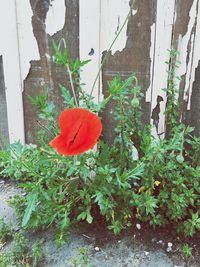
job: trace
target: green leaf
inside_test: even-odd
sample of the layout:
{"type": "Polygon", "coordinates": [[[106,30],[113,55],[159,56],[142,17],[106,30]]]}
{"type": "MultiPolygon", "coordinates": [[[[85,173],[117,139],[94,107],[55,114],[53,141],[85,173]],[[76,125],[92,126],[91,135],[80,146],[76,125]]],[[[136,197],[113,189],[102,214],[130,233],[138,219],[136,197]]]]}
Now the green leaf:
{"type": "Polygon", "coordinates": [[[32,212],[35,210],[36,206],[37,199],[38,195],[36,194],[31,194],[27,196],[27,200],[28,204],[25,210],[25,212],[22,222],[22,227],[26,226],[30,219],[32,212]]]}
{"type": "Polygon", "coordinates": [[[86,219],[89,224],[91,224],[93,222],[93,218],[90,213],[91,212],[87,212],[87,219],[86,219]]]}
{"type": "Polygon", "coordinates": [[[176,156],[176,160],[177,160],[179,164],[180,162],[180,164],[184,162],[184,156],[183,158],[182,154],[180,154],[176,156]]]}
{"type": "Polygon", "coordinates": [[[83,220],[87,217],[87,213],[88,212],[84,211],[82,212],[77,216],[77,220],[83,220]]]}
{"type": "Polygon", "coordinates": [[[72,168],[71,166],[67,172],[67,177],[71,176],[74,172],[76,169],[73,165],[72,168]]]}
{"type": "Polygon", "coordinates": [[[133,169],[129,172],[127,174],[127,172],[123,175],[127,175],[129,179],[132,178],[136,179],[140,179],[142,176],[144,172],[145,168],[145,164],[142,162],[140,163],[133,169]]]}
{"type": "Polygon", "coordinates": [[[60,87],[61,94],[64,100],[64,102],[67,106],[69,108],[74,108],[75,106],[74,98],[70,96],[72,95],[70,94],[69,90],[66,89],[63,85],[59,84],[59,89],[60,87]]]}
{"type": "MultiPolygon", "coordinates": [[[[52,44],[54,52],[54,61],[58,64],[64,65],[65,64],[62,53],[61,52],[58,46],[55,42],[53,39],[52,44]]],[[[66,58],[65,59],[66,61],[66,58]]]]}

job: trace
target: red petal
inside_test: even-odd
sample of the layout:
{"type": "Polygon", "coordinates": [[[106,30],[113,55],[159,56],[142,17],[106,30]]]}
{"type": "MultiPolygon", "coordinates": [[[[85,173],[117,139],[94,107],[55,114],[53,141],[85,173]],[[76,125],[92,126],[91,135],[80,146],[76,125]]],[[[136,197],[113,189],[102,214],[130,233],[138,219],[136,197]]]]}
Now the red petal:
{"type": "Polygon", "coordinates": [[[85,113],[86,110],[78,108],[72,108],[65,110],[60,114],[59,119],[59,123],[61,131],[61,134],[66,135],[71,131],[72,125],[75,129],[76,127],[76,125],[80,123],[82,121],[82,117],[86,114],[85,113]]]}
{"type": "Polygon", "coordinates": [[[60,135],[50,142],[50,145],[54,147],[60,153],[64,155],[77,155],[82,153],[93,147],[97,142],[102,130],[102,124],[98,116],[94,114],[87,110],[79,108],[72,108],[74,109],[69,109],[62,112],[59,118],[59,122],[61,131],[60,135]]]}
{"type": "Polygon", "coordinates": [[[51,146],[56,149],[57,152],[63,155],[68,155],[68,151],[65,141],[62,137],[61,135],[57,136],[48,144],[51,146]]]}

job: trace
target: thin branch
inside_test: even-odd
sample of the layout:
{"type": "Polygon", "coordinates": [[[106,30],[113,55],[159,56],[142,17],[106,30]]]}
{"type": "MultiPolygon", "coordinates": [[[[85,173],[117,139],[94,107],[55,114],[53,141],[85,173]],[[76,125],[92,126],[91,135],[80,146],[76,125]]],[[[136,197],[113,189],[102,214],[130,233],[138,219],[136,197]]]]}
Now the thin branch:
{"type": "Polygon", "coordinates": [[[121,27],[119,31],[114,39],[111,44],[105,56],[99,69],[95,79],[91,90],[90,95],[91,96],[94,90],[94,88],[99,77],[102,69],[105,63],[109,53],[111,51],[114,44],[118,38],[120,34],[125,26],[130,16],[136,0],[133,0],[131,5],[130,8],[129,12],[124,21],[124,22],[121,27]]]}
{"type": "MultiPolygon", "coordinates": [[[[75,92],[75,90],[72,77],[72,73],[70,69],[69,64],[65,64],[65,65],[67,69],[67,71],[69,75],[70,83],[72,91],[76,106],[76,107],[80,106],[78,104],[77,98],[75,92]]],[[[63,43],[65,50],[67,46],[66,45],[65,39],[63,38],[62,38],[59,43],[58,46],[59,50],[62,42],[63,43]]]]}
{"type": "Polygon", "coordinates": [[[78,103],[77,98],[75,93],[75,89],[73,83],[72,74],[70,68],[68,64],[64,65],[68,68],[67,69],[69,76],[71,87],[73,95],[75,101],[76,107],[78,107],[78,103]]]}

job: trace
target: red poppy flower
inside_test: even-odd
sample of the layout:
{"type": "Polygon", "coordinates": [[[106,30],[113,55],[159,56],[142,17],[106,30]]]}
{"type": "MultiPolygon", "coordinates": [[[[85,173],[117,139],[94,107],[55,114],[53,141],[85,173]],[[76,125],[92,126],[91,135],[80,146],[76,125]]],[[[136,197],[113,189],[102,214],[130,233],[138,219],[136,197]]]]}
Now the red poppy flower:
{"type": "Polygon", "coordinates": [[[74,155],[78,155],[94,147],[102,131],[102,125],[101,121],[98,116],[87,110],[80,108],[71,108],[63,111],[60,115],[59,120],[60,130],[60,134],[56,137],[49,143],[52,147],[56,149],[57,152],[61,154],[70,156],[74,155]]]}

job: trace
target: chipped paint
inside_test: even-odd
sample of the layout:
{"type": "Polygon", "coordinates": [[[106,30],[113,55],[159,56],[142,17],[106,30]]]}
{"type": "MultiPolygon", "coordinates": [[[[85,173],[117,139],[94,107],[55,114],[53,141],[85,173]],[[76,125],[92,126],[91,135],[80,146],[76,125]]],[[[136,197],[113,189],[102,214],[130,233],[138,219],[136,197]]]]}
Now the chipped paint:
{"type": "MultiPolygon", "coordinates": [[[[65,0],[55,0],[57,1],[52,1],[47,14],[45,22],[46,26],[46,33],[47,33],[52,36],[54,34],[63,28],[65,23],[65,9],[66,11],[65,4],[65,0]]],[[[26,1],[28,0],[24,0],[26,1]]]]}
{"type": "MultiPolygon", "coordinates": [[[[113,1],[102,1],[101,6],[101,41],[100,46],[101,52],[107,50],[121,28],[130,9],[130,8],[129,4],[130,0],[117,0],[113,1]]],[[[127,30],[128,20],[125,26],[120,34],[120,36],[116,41],[112,48],[111,54],[112,53],[113,54],[118,51],[122,51],[125,48],[127,40],[127,30]]],[[[132,10],[132,16],[134,16],[137,12],[137,10],[132,10]]]]}
{"type": "MultiPolygon", "coordinates": [[[[100,0],[85,0],[83,1],[79,1],[79,54],[81,60],[86,60],[90,59],[91,62],[84,66],[81,73],[81,83],[85,84],[84,89],[87,93],[90,93],[96,76],[98,72],[101,63],[100,54],[100,0]],[[91,49],[93,52],[91,55],[91,49]]],[[[93,92],[95,102],[99,102],[99,93],[100,95],[99,87],[99,83],[97,82],[93,92]]]]}
{"type": "Polygon", "coordinates": [[[22,91],[23,89],[23,82],[26,78],[29,72],[30,66],[30,61],[33,60],[39,60],[40,58],[38,47],[36,40],[34,36],[33,31],[31,19],[33,15],[32,8],[31,10],[30,2],[26,0],[16,0],[17,22],[18,37],[20,58],[21,83],[22,91]]]}
{"type": "MultiPolygon", "coordinates": [[[[179,35],[178,40],[178,42],[179,60],[181,64],[177,70],[177,75],[180,77],[184,75],[185,75],[184,97],[184,101],[188,101],[187,109],[191,109],[190,108],[191,88],[194,81],[195,75],[195,65],[197,68],[198,64],[198,60],[194,57],[194,52],[195,34],[194,29],[197,17],[197,14],[198,0],[194,0],[189,13],[190,20],[189,21],[186,34],[183,36],[179,35]],[[190,51],[188,51],[188,45],[190,45],[190,51]],[[195,62],[192,61],[195,60],[195,62]]],[[[197,31],[200,25],[196,25],[196,26],[197,31]]],[[[179,87],[180,82],[181,81],[177,82],[177,83],[179,87]]],[[[196,37],[196,43],[198,39],[196,37]]],[[[197,23],[199,23],[198,21],[197,19],[197,23]]]]}
{"type": "MultiPolygon", "coordinates": [[[[82,82],[87,85],[84,89],[89,93],[90,93],[92,86],[101,64],[101,57],[103,51],[107,51],[122,26],[127,15],[130,9],[129,0],[101,1],[86,0],[79,2],[80,10],[80,18],[79,22],[80,36],[80,56],[81,60],[91,59],[91,62],[85,66],[81,74],[82,82]],[[90,54],[91,48],[94,53],[90,54]],[[93,37],[88,39],[91,35],[93,37]]],[[[117,51],[121,51],[125,48],[127,40],[127,28],[128,20],[125,26],[120,34],[120,37],[116,41],[113,46],[111,52],[113,54],[117,51]]],[[[101,76],[97,82],[93,92],[94,100],[98,102],[103,99],[102,90],[102,81],[101,76]]],[[[137,10],[132,10],[132,17],[137,13],[137,10]]]]}
{"type": "MultiPolygon", "coordinates": [[[[19,139],[24,140],[22,91],[24,82],[28,93],[36,94],[42,86],[41,83],[49,84],[53,98],[57,99],[57,90],[54,91],[56,79],[61,77],[50,63],[50,50],[49,45],[53,36],[57,40],[62,36],[67,36],[70,40],[69,47],[74,47],[78,42],[78,30],[76,35],[72,35],[73,30],[79,9],[79,26],[80,30],[79,43],[80,60],[92,59],[90,63],[84,67],[81,76],[81,82],[87,84],[84,89],[89,93],[101,63],[102,52],[106,52],[119,30],[129,10],[130,0],[104,0],[84,0],[77,2],[77,6],[71,12],[72,1],[68,0],[41,1],[19,0],[6,0],[1,3],[2,13],[0,19],[1,40],[0,45],[0,53],[3,57],[8,117],[9,136],[11,143],[19,139]],[[47,5],[43,13],[42,5],[47,5]],[[37,90],[31,91],[33,87],[37,90]]],[[[138,10],[132,10],[132,16],[124,28],[113,47],[103,72],[103,81],[100,77],[94,91],[95,102],[103,98],[101,86],[103,82],[106,96],[107,80],[119,73],[126,78],[133,70],[138,71],[138,76],[146,92],[145,115],[148,122],[150,111],[153,118],[150,123],[155,126],[152,133],[158,138],[158,134],[165,132],[165,117],[164,113],[166,102],[166,94],[161,90],[167,86],[167,66],[164,62],[170,57],[167,51],[173,42],[180,53],[181,64],[177,74],[182,77],[180,96],[182,101],[184,91],[183,112],[187,101],[187,109],[191,109],[191,98],[194,99],[195,75],[200,59],[200,0],[181,1],[173,0],[159,0],[150,2],[137,1],[138,10]],[[177,9],[177,28],[175,24],[176,18],[175,5],[177,9]],[[159,116],[158,126],[156,116],[159,116]]],[[[26,99],[25,101],[26,123],[31,116],[31,121],[27,129],[27,136],[29,131],[34,135],[34,116],[26,99]]],[[[72,53],[75,58],[79,54],[73,54],[73,48],[72,53]]],[[[105,122],[109,125],[109,120],[105,122]]]]}
{"type": "Polygon", "coordinates": [[[0,120],[0,150],[2,147],[6,147],[9,142],[9,138],[8,127],[7,113],[5,89],[4,77],[3,62],[1,54],[0,57],[0,115],[1,113],[0,120]],[[3,136],[3,140],[2,138],[3,136]]]}
{"type": "Polygon", "coordinates": [[[3,57],[4,78],[5,82],[6,93],[7,111],[8,122],[9,138],[10,143],[20,140],[24,143],[24,122],[23,111],[22,92],[20,76],[20,69],[19,54],[18,39],[16,23],[16,8],[15,1],[11,0],[1,2],[1,6],[2,10],[0,18],[0,30],[1,34],[0,49],[0,53],[3,57]]]}
{"type": "Polygon", "coordinates": [[[160,134],[163,134],[159,137],[164,137],[165,127],[165,117],[164,113],[166,104],[166,93],[162,89],[167,88],[167,66],[165,62],[169,60],[169,55],[168,51],[171,47],[172,33],[173,25],[175,18],[175,0],[171,0],[167,1],[163,0],[159,0],[157,3],[156,26],[155,37],[155,43],[154,66],[152,84],[151,109],[151,114],[155,109],[158,103],[158,96],[162,97],[163,101],[161,101],[159,106],[160,110],[159,115],[158,129],[157,131],[152,118],[151,121],[152,125],[154,125],[152,132],[153,135],[158,138],[160,134]]]}
{"type": "Polygon", "coordinates": [[[199,51],[200,45],[200,4],[198,0],[198,3],[196,7],[196,24],[194,36],[193,56],[191,71],[189,88],[188,95],[188,101],[187,110],[190,110],[191,106],[191,100],[192,90],[193,84],[195,80],[195,72],[198,66],[200,59],[200,49],[199,51]]]}
{"type": "Polygon", "coordinates": [[[155,46],[155,35],[156,25],[154,22],[151,26],[151,39],[150,56],[150,83],[148,88],[146,92],[146,102],[151,102],[152,86],[153,75],[154,69],[154,62],[155,46]]]}

